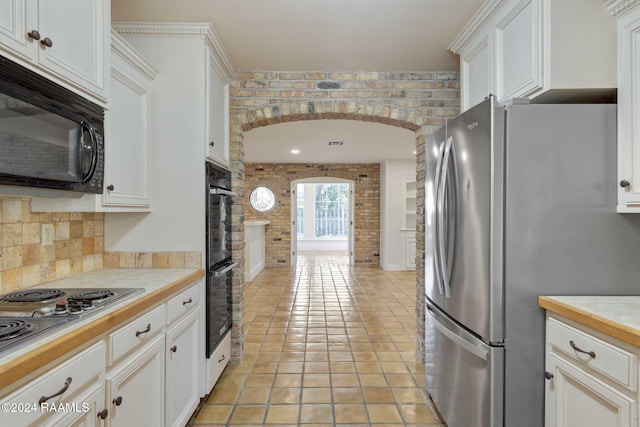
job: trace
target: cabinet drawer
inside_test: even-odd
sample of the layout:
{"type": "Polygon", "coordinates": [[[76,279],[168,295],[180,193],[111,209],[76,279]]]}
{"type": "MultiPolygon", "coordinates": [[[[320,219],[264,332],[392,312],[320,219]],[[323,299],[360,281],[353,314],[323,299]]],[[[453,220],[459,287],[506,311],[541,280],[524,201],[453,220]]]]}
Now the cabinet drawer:
{"type": "Polygon", "coordinates": [[[227,365],[230,359],[231,339],[231,333],[228,333],[211,355],[209,362],[209,376],[212,381],[212,384],[215,384],[221,375],[224,369],[227,365]]]}
{"type": "Polygon", "coordinates": [[[547,338],[553,352],[559,351],[567,355],[572,359],[589,367],[615,382],[633,391],[637,390],[637,356],[624,349],[571,326],[553,318],[549,318],[547,326],[547,338]]]}
{"type": "Polygon", "coordinates": [[[77,393],[91,384],[100,382],[100,376],[104,370],[105,358],[104,342],[100,341],[89,348],[70,358],[47,373],[35,379],[2,400],[2,404],[8,404],[7,409],[12,409],[11,405],[16,405],[14,410],[3,410],[1,415],[2,425],[9,426],[30,425],[44,414],[56,414],[49,409],[62,403],[73,403],[81,409],[83,402],[78,399],[77,393]],[[45,400],[42,407],[38,404],[40,400],[45,400]]]}
{"type": "Polygon", "coordinates": [[[168,303],[168,324],[171,324],[197,306],[200,300],[201,282],[192,286],[171,299],[168,303]]]}
{"type": "Polygon", "coordinates": [[[165,306],[161,305],[151,311],[133,320],[127,325],[110,334],[108,339],[109,345],[109,364],[112,364],[133,349],[149,341],[150,339],[163,330],[165,322],[165,306]]]}

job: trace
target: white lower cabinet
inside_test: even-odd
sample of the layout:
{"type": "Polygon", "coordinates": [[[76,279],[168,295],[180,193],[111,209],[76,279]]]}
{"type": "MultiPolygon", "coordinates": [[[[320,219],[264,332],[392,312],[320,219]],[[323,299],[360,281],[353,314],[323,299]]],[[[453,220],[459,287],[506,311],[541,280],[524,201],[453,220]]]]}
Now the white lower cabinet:
{"type": "Polygon", "coordinates": [[[156,427],[164,424],[164,357],[165,345],[164,334],[149,342],[131,358],[118,365],[114,371],[107,379],[107,398],[109,414],[106,421],[108,426],[156,427]]]}
{"type": "Polygon", "coordinates": [[[196,309],[169,329],[166,334],[166,353],[165,414],[166,418],[165,425],[180,427],[186,425],[191,415],[199,403],[198,382],[198,358],[200,354],[198,350],[198,337],[200,333],[198,319],[200,314],[196,309]]]}
{"type": "Polygon", "coordinates": [[[99,417],[91,418],[88,413],[96,410],[95,405],[101,412],[103,402],[93,402],[86,400],[92,396],[95,388],[103,389],[102,385],[105,360],[105,353],[104,342],[99,341],[88,348],[69,358],[2,399],[0,403],[4,409],[6,404],[9,411],[3,410],[0,419],[0,425],[7,426],[27,426],[62,425],[60,418],[63,413],[81,425],[101,425],[99,417]],[[91,409],[85,413],[83,403],[89,403],[91,409]]]}
{"type": "Polygon", "coordinates": [[[108,409],[104,409],[104,401],[105,397],[103,383],[93,384],[84,394],[79,396],[77,400],[82,406],[71,411],[66,412],[59,417],[52,420],[51,424],[45,424],[54,427],[83,427],[100,426],[104,425],[104,421],[109,415],[108,409]]]}
{"type": "Polygon", "coordinates": [[[638,356],[640,350],[559,316],[547,314],[547,334],[545,372],[546,381],[545,400],[546,427],[602,427],[629,427],[638,425],[638,356]]]}
{"type": "MultiPolygon", "coordinates": [[[[199,281],[97,338],[95,343],[68,358],[0,399],[3,409],[15,407],[15,411],[3,411],[0,415],[0,426],[113,427],[136,427],[185,426],[200,401],[199,380],[202,375],[200,359],[204,356],[199,346],[203,338],[200,308],[204,283],[199,281]]],[[[229,357],[228,351],[213,355],[220,358],[220,373],[229,357]]]]}

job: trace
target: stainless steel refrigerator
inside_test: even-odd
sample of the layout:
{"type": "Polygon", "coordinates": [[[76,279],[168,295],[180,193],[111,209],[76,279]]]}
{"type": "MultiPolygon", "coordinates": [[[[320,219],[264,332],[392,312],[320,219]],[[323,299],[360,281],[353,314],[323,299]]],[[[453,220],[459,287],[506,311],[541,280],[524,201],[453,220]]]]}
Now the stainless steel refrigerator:
{"type": "Polygon", "coordinates": [[[544,332],[545,324],[544,311],[537,306],[538,295],[640,295],[640,215],[616,214],[616,106],[603,104],[553,105],[511,103],[507,106],[497,106],[492,96],[454,119],[427,139],[425,196],[426,378],[427,390],[449,427],[540,427],[544,425],[544,332]]]}

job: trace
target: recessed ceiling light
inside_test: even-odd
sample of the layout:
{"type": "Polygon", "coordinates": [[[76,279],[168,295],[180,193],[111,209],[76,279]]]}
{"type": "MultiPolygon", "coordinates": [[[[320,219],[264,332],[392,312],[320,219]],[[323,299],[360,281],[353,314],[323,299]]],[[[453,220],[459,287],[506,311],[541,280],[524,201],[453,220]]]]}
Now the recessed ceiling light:
{"type": "Polygon", "coordinates": [[[293,154],[299,154],[300,152],[300,150],[298,149],[292,149],[291,152],[293,154]]]}

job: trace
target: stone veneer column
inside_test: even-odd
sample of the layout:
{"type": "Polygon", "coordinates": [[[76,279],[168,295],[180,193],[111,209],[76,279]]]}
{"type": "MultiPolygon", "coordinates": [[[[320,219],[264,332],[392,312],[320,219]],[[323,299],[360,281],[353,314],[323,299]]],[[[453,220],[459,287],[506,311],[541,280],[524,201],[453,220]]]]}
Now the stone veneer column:
{"type": "MultiPolygon", "coordinates": [[[[230,150],[233,187],[243,201],[246,197],[244,177],[245,170],[244,157],[243,132],[262,126],[289,121],[317,119],[343,119],[378,122],[416,131],[416,169],[418,204],[416,232],[417,247],[416,258],[416,354],[419,361],[424,359],[424,205],[425,154],[424,147],[426,136],[444,124],[459,113],[459,72],[335,72],[313,71],[307,72],[239,71],[230,84],[230,150]]],[[[233,274],[233,294],[234,313],[232,335],[232,357],[236,362],[242,358],[244,337],[244,268],[242,264],[233,274]]],[[[233,208],[232,215],[236,228],[232,231],[233,258],[243,264],[244,232],[244,205],[238,202],[233,208]]]]}

